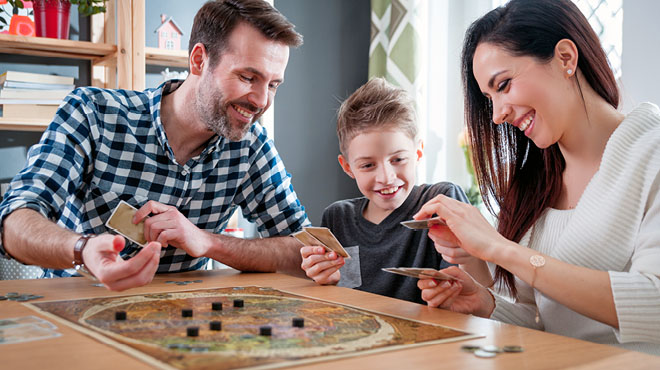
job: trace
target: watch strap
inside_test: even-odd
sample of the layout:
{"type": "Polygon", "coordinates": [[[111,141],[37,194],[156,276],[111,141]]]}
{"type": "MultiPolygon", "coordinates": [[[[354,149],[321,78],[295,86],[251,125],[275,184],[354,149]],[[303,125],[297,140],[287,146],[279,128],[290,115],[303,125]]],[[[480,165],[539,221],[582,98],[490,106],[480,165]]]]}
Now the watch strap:
{"type": "Polygon", "coordinates": [[[91,235],[82,235],[76,242],[74,246],[74,256],[73,265],[84,265],[83,257],[82,254],[85,247],[89,239],[90,239],[94,236],[91,235]]]}

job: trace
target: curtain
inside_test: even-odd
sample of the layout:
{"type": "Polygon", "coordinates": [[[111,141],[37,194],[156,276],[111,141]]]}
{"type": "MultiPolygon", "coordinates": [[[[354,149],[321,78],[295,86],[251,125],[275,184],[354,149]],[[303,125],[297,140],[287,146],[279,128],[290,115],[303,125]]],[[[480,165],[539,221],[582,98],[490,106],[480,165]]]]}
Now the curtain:
{"type": "MultiPolygon", "coordinates": [[[[427,85],[426,66],[426,49],[423,44],[423,39],[426,34],[427,14],[427,0],[371,0],[371,38],[369,54],[369,79],[376,77],[383,77],[389,82],[406,90],[414,100],[419,126],[420,137],[424,139],[426,132],[426,124],[420,124],[427,121],[426,114],[427,85]]],[[[425,165],[419,165],[417,173],[418,182],[425,179],[425,165]]]]}

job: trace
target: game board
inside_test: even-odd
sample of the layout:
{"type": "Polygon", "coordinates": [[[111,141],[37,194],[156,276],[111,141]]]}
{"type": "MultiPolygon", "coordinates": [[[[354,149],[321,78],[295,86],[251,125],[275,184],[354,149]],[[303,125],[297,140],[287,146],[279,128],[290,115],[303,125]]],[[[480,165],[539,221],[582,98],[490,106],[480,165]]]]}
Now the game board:
{"type": "Polygon", "coordinates": [[[133,355],[157,367],[169,369],[230,369],[250,367],[269,368],[288,366],[369,352],[398,349],[402,347],[468,339],[478,336],[437,325],[401,318],[301,296],[269,288],[251,286],[196,290],[180,292],[32,303],[25,303],[34,309],[133,355]],[[221,331],[209,330],[210,321],[222,321],[221,331]],[[199,328],[198,336],[188,337],[187,328],[195,326],[199,328]],[[304,319],[304,327],[294,327],[291,322],[295,317],[304,319]],[[272,335],[259,335],[262,326],[270,326],[272,335]],[[126,320],[116,320],[116,311],[126,311],[126,320]],[[193,317],[182,317],[182,310],[193,309],[193,317]],[[233,301],[237,299],[243,300],[243,307],[234,307],[233,301]],[[212,305],[222,303],[222,310],[213,310],[212,305]]]}

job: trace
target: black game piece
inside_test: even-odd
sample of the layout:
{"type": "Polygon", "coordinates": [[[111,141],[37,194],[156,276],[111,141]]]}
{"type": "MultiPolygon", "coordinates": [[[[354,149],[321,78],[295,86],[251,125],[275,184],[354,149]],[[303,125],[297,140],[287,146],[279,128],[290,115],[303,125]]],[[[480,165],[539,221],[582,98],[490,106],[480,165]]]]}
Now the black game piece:
{"type": "Polygon", "coordinates": [[[219,311],[223,309],[223,305],[222,302],[212,302],[212,310],[217,311],[219,311]]]}
{"type": "Polygon", "coordinates": [[[182,317],[193,317],[193,310],[191,309],[182,309],[182,317]]]}
{"type": "Polygon", "coordinates": [[[115,314],[115,319],[118,320],[125,320],[127,319],[127,315],[125,311],[116,311],[115,314]]]}
{"type": "Polygon", "coordinates": [[[193,327],[188,327],[187,330],[187,336],[192,337],[197,337],[199,334],[199,327],[195,326],[193,327]]]}
{"type": "Polygon", "coordinates": [[[219,331],[221,330],[222,326],[222,325],[221,321],[211,321],[210,324],[210,330],[219,331]]]}
{"type": "Polygon", "coordinates": [[[295,327],[301,328],[304,327],[304,319],[302,318],[293,318],[292,322],[292,326],[295,327]]]}
{"type": "Polygon", "coordinates": [[[234,302],[234,307],[244,307],[244,301],[241,299],[235,299],[234,302]]]}
{"type": "Polygon", "coordinates": [[[260,335],[263,336],[271,336],[272,334],[272,328],[269,326],[261,326],[260,329],[260,335]]]}

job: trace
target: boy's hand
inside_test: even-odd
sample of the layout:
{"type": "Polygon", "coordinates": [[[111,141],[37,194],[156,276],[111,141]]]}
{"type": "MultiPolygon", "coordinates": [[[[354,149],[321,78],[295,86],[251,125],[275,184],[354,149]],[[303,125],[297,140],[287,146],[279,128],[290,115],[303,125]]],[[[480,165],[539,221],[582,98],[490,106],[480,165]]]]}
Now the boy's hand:
{"type": "Polygon", "coordinates": [[[325,248],[318,246],[304,246],[299,250],[303,259],[301,267],[306,273],[306,275],[319,284],[324,285],[334,285],[338,283],[341,275],[339,269],[343,266],[345,262],[343,257],[339,256],[334,251],[326,253],[325,248]]]}

